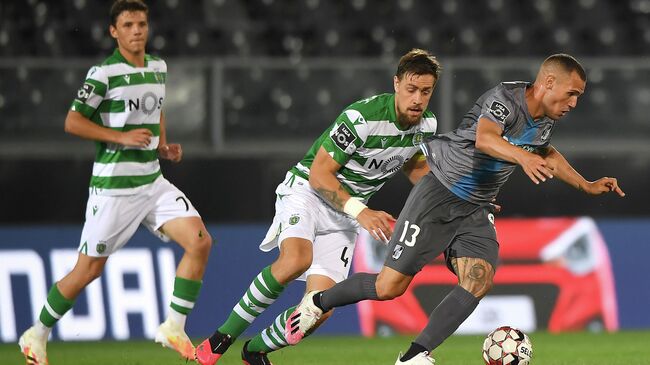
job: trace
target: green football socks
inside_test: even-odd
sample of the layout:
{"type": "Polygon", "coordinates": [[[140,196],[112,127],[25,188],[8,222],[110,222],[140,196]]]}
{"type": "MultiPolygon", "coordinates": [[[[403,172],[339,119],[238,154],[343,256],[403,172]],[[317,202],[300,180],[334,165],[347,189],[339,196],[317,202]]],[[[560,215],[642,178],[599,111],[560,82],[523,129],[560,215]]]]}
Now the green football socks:
{"type": "Polygon", "coordinates": [[[294,306],[286,310],[276,317],[275,321],[267,328],[253,338],[249,343],[246,350],[253,352],[261,352],[268,353],[282,348],[288,346],[288,344],[284,336],[284,331],[287,319],[293,312],[297,306],[294,306]]]}
{"type": "Polygon", "coordinates": [[[71,309],[74,304],[74,300],[66,299],[60,292],[55,283],[51,288],[49,292],[45,303],[40,313],[39,319],[42,324],[49,328],[53,327],[56,323],[67,311],[71,309]]]}
{"type": "Polygon", "coordinates": [[[260,314],[279,297],[280,293],[284,290],[284,286],[277,282],[271,273],[271,267],[267,266],[257,275],[244,295],[234,307],[226,322],[217,330],[223,334],[227,334],[235,338],[242,334],[260,314]]]}

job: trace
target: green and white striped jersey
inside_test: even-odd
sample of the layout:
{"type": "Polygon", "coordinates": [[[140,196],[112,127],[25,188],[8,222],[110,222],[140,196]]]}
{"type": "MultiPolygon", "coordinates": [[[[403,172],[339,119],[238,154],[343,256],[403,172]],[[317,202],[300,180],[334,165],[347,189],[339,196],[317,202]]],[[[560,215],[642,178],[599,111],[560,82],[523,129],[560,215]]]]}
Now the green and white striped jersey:
{"type": "Polygon", "coordinates": [[[161,174],[157,153],[160,133],[161,108],[165,95],[165,86],[167,67],[164,61],[149,55],[145,55],[145,67],[136,67],[128,62],[117,50],[101,64],[90,68],[85,81],[72,104],[71,109],[80,113],[98,125],[120,131],[127,131],[140,128],[149,129],[153,135],[150,143],[146,148],[128,147],[96,141],[96,154],[90,186],[95,193],[102,195],[125,195],[134,194],[157,179],[161,174]]]}
{"type": "Polygon", "coordinates": [[[316,154],[321,146],[342,166],[337,173],[337,178],[349,194],[365,202],[384,185],[387,180],[397,173],[408,160],[420,151],[419,146],[423,140],[435,134],[438,122],[432,112],[426,110],[420,123],[403,130],[397,122],[394,94],[381,94],[353,103],[342,112],[335,121],[315,142],[301,161],[291,169],[293,173],[308,180],[310,169],[316,154]]]}

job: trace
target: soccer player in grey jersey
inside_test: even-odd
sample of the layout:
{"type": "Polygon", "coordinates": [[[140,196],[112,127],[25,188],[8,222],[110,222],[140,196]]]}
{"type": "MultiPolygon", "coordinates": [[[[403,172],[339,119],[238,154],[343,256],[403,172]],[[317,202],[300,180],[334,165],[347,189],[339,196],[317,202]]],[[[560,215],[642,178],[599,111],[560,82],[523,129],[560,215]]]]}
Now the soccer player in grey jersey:
{"type": "Polygon", "coordinates": [[[427,262],[444,253],[449,268],[458,278],[458,284],[431,313],[428,323],[405,354],[398,357],[396,364],[422,365],[434,363],[430,353],[452,334],[473,311],[492,286],[498,253],[498,244],[494,227],[494,208],[490,203],[518,164],[533,182],[538,184],[554,177],[590,195],[598,195],[611,192],[624,196],[615,178],[604,177],[592,182],[585,180],[550,143],[555,123],[575,107],[586,86],[586,75],[579,62],[567,54],[555,54],[543,61],[534,83],[504,82],[482,95],[466,115],[458,128],[452,132],[434,137],[422,146],[431,172],[421,179],[411,192],[395,226],[384,267],[379,274],[359,273],[325,291],[307,293],[287,322],[285,334],[289,343],[297,343],[319,317],[333,308],[367,299],[388,300],[401,295],[414,277],[427,262]]]}
{"type": "MultiPolygon", "coordinates": [[[[211,238],[199,214],[185,195],[162,176],[158,158],[179,162],[183,158],[180,144],[167,143],[162,105],[165,95],[166,63],[162,60],[144,53],[148,34],[148,7],[141,0],[118,0],[111,6],[109,31],[119,47],[104,62],[91,68],[70,109],[65,121],[65,131],[81,138],[95,141],[97,149],[90,185],[85,224],[81,236],[78,258],[73,270],[53,285],[36,323],[20,337],[19,344],[28,364],[35,365],[47,364],[46,341],[54,324],[72,308],[75,299],[83,289],[101,274],[109,256],[124,246],[141,224],[164,240],[175,240],[185,251],[176,271],[167,319],[158,328],[146,326],[145,332],[164,346],[174,349],[187,359],[194,359],[194,348],[184,329],[186,317],[192,309],[198,296],[211,245],[211,238]]],[[[153,313],[158,316],[157,308],[152,308],[153,313]]]]}
{"type": "MultiPolygon", "coordinates": [[[[264,252],[279,247],[279,255],[275,262],[261,271],[235,305],[227,320],[207,339],[196,348],[197,362],[202,365],[214,365],[234,340],[269,306],[276,300],[288,283],[297,278],[306,280],[307,290],[324,290],[347,277],[359,226],[367,230],[377,239],[388,239],[391,235],[392,216],[385,212],[368,208],[365,204],[389,179],[402,169],[414,184],[429,170],[419,148],[420,142],[436,133],[437,122],[433,114],[426,109],[438,77],[439,65],[436,59],[425,51],[414,49],[401,58],[394,79],[394,93],[382,94],[358,101],[347,107],[314,143],[302,160],[289,170],[284,181],[277,188],[276,213],[268,232],[260,247],[264,252]]],[[[270,364],[266,354],[288,345],[284,336],[284,324],[293,307],[282,312],[271,325],[244,345],[241,358],[249,365],[270,364]]]]}

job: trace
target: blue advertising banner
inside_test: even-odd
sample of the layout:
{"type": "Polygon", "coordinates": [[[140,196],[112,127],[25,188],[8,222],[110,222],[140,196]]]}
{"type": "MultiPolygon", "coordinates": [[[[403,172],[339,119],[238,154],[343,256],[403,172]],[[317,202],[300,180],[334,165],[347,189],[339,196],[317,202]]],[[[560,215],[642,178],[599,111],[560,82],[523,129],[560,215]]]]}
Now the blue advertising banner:
{"type": "MultiPolygon", "coordinates": [[[[124,248],[110,257],[101,278],[92,283],[77,299],[74,308],[61,319],[53,330],[53,339],[80,340],[152,338],[159,323],[164,319],[170,299],[176,266],[182,255],[182,250],[178,245],[162,242],[142,227],[124,248]]],[[[16,227],[0,227],[0,342],[15,342],[22,331],[29,327],[36,319],[52,284],[70,270],[76,261],[81,226],[20,226],[16,227]]],[[[257,248],[268,227],[261,225],[209,225],[208,229],[215,241],[204,278],[202,290],[195,308],[188,318],[187,333],[194,338],[208,336],[222,323],[258,273],[273,261],[277,252],[264,253],[257,248]]],[[[271,324],[277,315],[300,300],[304,291],[304,282],[296,281],[288,286],[276,303],[260,316],[245,334],[251,335],[271,324]]],[[[337,311],[334,320],[322,327],[319,333],[359,333],[356,309],[352,306],[337,311]]]]}
{"type": "MultiPolygon", "coordinates": [[[[78,340],[152,338],[159,323],[164,319],[169,303],[176,266],[182,254],[181,248],[172,243],[163,243],[145,229],[140,229],[126,246],[110,258],[101,278],[92,283],[79,297],[73,309],[59,321],[53,332],[53,339],[78,340]]],[[[0,226],[0,342],[15,342],[22,331],[29,327],[37,317],[53,282],[67,273],[75,263],[81,226],[0,226]]],[[[215,240],[199,298],[194,310],[188,318],[187,331],[191,337],[204,337],[209,335],[223,322],[255,276],[275,259],[277,252],[264,253],[256,248],[266,232],[267,225],[209,225],[209,230],[215,240]]],[[[608,248],[615,285],[618,325],[620,329],[650,328],[650,317],[646,315],[650,302],[650,284],[645,278],[645,258],[650,256],[650,219],[629,219],[625,220],[597,220],[596,224],[608,248]]],[[[282,296],[260,316],[245,335],[252,335],[271,323],[276,315],[299,301],[304,291],[304,283],[297,281],[288,286],[282,296]]],[[[357,305],[337,309],[335,314],[318,332],[328,334],[363,334],[357,305]]]]}

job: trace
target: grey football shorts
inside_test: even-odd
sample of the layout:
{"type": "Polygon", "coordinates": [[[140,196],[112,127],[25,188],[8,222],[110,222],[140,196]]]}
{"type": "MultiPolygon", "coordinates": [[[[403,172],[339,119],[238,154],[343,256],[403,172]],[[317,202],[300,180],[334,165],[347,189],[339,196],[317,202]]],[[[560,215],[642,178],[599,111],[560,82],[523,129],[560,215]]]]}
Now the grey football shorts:
{"type": "Polygon", "coordinates": [[[490,204],[475,204],[459,198],[443,185],[432,173],[428,173],[413,188],[397,221],[388,247],[386,260],[384,265],[408,276],[413,276],[443,252],[448,268],[455,273],[451,265],[451,258],[467,257],[484,259],[496,269],[499,247],[494,226],[494,210],[490,204]]]}

